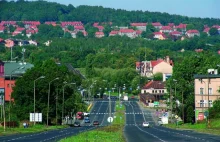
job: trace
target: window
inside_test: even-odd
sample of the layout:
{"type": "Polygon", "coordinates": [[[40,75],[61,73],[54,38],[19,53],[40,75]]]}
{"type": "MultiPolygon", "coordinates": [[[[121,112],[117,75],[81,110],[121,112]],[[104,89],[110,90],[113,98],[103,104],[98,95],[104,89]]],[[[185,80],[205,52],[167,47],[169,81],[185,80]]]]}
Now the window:
{"type": "Polygon", "coordinates": [[[161,90],[159,90],[159,93],[161,93],[161,90]]]}
{"type": "Polygon", "coordinates": [[[144,93],[146,93],[146,90],[144,90],[144,93]]]}
{"type": "Polygon", "coordinates": [[[157,90],[155,90],[155,93],[157,93],[157,90]]]}
{"type": "Polygon", "coordinates": [[[200,88],[200,95],[203,95],[204,93],[204,88],[200,88]]]}
{"type": "Polygon", "coordinates": [[[162,90],[162,93],[164,93],[164,90],[162,90]]]}
{"type": "Polygon", "coordinates": [[[204,100],[200,100],[200,107],[204,107],[204,100]]]}
{"type": "Polygon", "coordinates": [[[212,88],[208,88],[210,89],[208,91],[210,92],[208,92],[210,96],[211,94],[212,96],[212,88]]]}
{"type": "Polygon", "coordinates": [[[209,107],[213,107],[213,103],[212,100],[209,100],[209,107]]]}

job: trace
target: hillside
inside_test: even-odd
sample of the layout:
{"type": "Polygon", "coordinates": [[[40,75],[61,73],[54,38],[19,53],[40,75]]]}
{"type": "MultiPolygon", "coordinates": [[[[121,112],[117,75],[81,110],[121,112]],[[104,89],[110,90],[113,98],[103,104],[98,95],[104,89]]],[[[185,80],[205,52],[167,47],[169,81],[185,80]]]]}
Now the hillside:
{"type": "Polygon", "coordinates": [[[39,1],[35,1],[31,2],[29,1],[19,0],[16,2],[12,1],[8,2],[4,0],[0,2],[0,21],[7,21],[11,20],[16,21],[40,21],[42,24],[46,21],[82,21],[85,25],[86,23],[101,22],[112,22],[116,25],[123,25],[125,26],[132,22],[159,22],[164,25],[169,23],[173,23],[177,25],[181,23],[186,23],[186,24],[190,23],[196,26],[203,25],[213,26],[212,25],[220,24],[220,19],[208,18],[192,18],[184,16],[176,15],[171,15],[167,13],[154,12],[144,11],[128,11],[120,9],[104,8],[100,6],[83,6],[75,7],[71,4],[67,6],[53,2],[39,1]]]}

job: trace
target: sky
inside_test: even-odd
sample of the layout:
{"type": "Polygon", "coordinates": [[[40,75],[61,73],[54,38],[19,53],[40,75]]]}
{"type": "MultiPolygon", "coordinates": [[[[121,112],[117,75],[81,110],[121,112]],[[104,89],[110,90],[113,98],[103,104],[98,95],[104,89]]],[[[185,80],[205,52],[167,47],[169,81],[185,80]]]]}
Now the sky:
{"type": "Polygon", "coordinates": [[[77,6],[81,5],[100,6],[111,8],[119,9],[132,10],[139,10],[157,12],[166,12],[170,14],[175,14],[192,17],[211,18],[220,18],[220,11],[217,9],[220,9],[220,0],[48,0],[46,1],[61,3],[59,4],[64,4],[66,5],[71,4],[76,7],[77,6]]]}

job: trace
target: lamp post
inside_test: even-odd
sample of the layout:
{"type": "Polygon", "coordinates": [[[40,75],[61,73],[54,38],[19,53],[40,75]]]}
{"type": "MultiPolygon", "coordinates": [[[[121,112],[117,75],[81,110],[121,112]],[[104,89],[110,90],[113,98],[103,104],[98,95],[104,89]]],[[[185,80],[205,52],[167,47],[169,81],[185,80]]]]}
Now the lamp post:
{"type": "Polygon", "coordinates": [[[109,117],[111,117],[111,100],[110,93],[111,91],[109,89],[109,117]]]}
{"type": "Polygon", "coordinates": [[[40,76],[40,77],[34,80],[34,126],[36,124],[35,119],[35,85],[37,80],[45,78],[45,76],[40,76]]]}
{"type": "Polygon", "coordinates": [[[65,86],[73,84],[77,84],[75,83],[70,83],[64,82],[63,91],[63,97],[62,110],[62,121],[64,118],[64,92],[65,86]]]}
{"type": "Polygon", "coordinates": [[[49,105],[50,91],[50,84],[54,81],[59,79],[60,78],[56,78],[51,81],[49,83],[48,98],[48,102],[47,113],[47,126],[48,128],[48,124],[49,110],[49,105]]]}
{"type": "MultiPolygon", "coordinates": [[[[23,66],[19,67],[17,67],[17,68],[11,71],[10,78],[10,89],[11,89],[10,93],[9,106],[9,124],[10,122],[10,114],[11,100],[12,86],[11,80],[12,76],[12,73],[17,70],[26,68],[23,66]]],[[[10,125],[9,126],[10,128],[10,125]]]]}

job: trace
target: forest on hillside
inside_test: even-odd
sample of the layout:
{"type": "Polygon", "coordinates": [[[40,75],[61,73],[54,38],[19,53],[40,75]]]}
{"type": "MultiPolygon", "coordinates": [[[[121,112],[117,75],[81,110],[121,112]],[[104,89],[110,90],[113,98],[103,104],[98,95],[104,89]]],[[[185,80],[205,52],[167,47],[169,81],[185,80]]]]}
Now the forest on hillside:
{"type": "Polygon", "coordinates": [[[47,2],[42,0],[36,1],[30,1],[20,0],[7,2],[6,0],[2,0],[0,3],[0,21],[6,20],[7,21],[11,20],[18,21],[40,21],[42,24],[46,21],[82,21],[85,25],[86,23],[103,22],[113,22],[113,24],[120,26],[126,26],[133,22],[160,22],[163,26],[169,23],[173,23],[177,25],[181,23],[189,24],[190,23],[195,25],[196,28],[202,25],[206,25],[210,26],[220,24],[220,19],[210,18],[192,18],[185,16],[176,15],[172,15],[167,13],[154,12],[144,11],[128,11],[121,9],[105,8],[101,6],[81,6],[75,7],[70,4],[68,6],[53,2],[47,2]]]}

